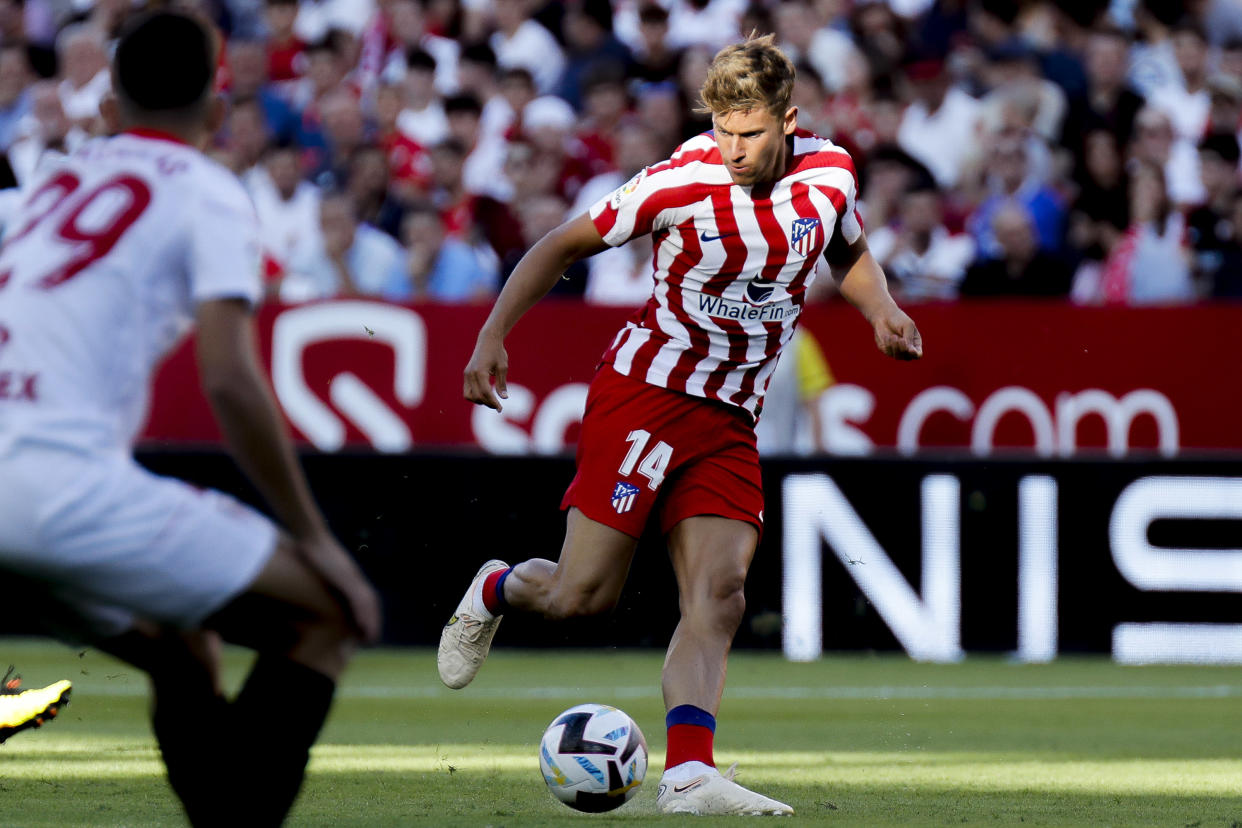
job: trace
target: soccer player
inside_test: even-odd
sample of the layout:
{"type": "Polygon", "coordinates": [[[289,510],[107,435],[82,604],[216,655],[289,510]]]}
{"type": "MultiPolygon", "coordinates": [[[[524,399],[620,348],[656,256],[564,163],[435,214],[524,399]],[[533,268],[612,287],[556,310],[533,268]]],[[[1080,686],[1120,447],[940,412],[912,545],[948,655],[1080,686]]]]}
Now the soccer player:
{"type": "Polygon", "coordinates": [[[154,692],[153,725],[172,785],[193,825],[280,824],[298,793],[311,746],[330,707],[337,679],[358,644],[378,636],[379,606],[375,593],[346,551],[333,538],[309,491],[257,358],[250,311],[260,295],[258,222],[239,180],[199,151],[224,118],[224,103],[213,95],[215,39],[197,19],[180,13],[156,12],[129,20],[114,51],[112,117],[121,131],[52,161],[32,182],[0,255],[0,553],[0,571],[7,593],[46,611],[49,630],[92,644],[148,672],[154,692]],[[161,355],[195,322],[201,382],[231,451],[285,528],[229,497],[145,472],[129,450],[142,421],[151,373],[161,355]],[[219,638],[257,650],[258,656],[238,696],[229,702],[218,689],[219,638]]]}
{"type": "Polygon", "coordinates": [[[63,707],[69,703],[72,687],[71,682],[63,679],[45,687],[21,690],[21,676],[14,675],[14,667],[10,666],[0,683],[0,745],[11,736],[26,729],[39,727],[56,716],[63,707]]]}
{"type": "Polygon", "coordinates": [[[744,612],[744,580],[762,529],[763,501],[754,430],[764,391],[782,348],[789,341],[820,256],[838,271],[841,291],[871,323],[878,347],[889,356],[910,360],[922,356],[921,335],[887,292],[884,274],[869,252],[855,205],[857,183],[850,157],[832,143],[797,129],[797,111],[790,103],[795,69],[767,36],[727,47],[716,55],[700,94],[715,130],[687,141],[667,160],[641,172],[615,192],[538,241],[516,268],[480,332],[463,380],[466,398],[500,411],[509,365],[502,341],[514,325],[574,261],[648,233],[653,236],[655,293],[613,340],[590,387],[577,455],[578,471],[561,504],[568,510],[567,533],[558,562],[534,558],[514,567],[492,560],[484,565],[442,633],[437,663],[445,684],[459,688],[471,681],[485,657],[502,614],[511,608],[559,619],[605,612],[617,602],[642,528],[654,511],[666,537],[679,589],[681,620],[671,639],[663,672],[669,749],[657,803],[663,812],[791,814],[789,806],[740,787],[713,767],[713,737],[731,643],[744,612]]]}

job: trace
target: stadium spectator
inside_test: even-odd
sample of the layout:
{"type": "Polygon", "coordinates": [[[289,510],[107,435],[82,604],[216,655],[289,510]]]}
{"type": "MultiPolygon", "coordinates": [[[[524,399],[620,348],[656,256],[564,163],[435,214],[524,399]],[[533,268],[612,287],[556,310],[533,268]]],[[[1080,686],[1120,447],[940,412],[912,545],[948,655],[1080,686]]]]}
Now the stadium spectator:
{"type": "Polygon", "coordinates": [[[712,126],[710,118],[699,111],[698,91],[706,75],[712,55],[710,50],[702,46],[695,46],[684,49],[678,71],[677,80],[681,111],[681,136],[683,140],[710,130],[712,126]]]}
{"type": "Polygon", "coordinates": [[[439,95],[451,95],[459,92],[458,68],[460,47],[457,41],[428,31],[425,5],[421,0],[393,0],[391,7],[392,24],[383,73],[388,78],[399,78],[408,61],[408,55],[413,49],[423,51],[433,56],[435,63],[434,88],[439,95]]]}
{"type": "Polygon", "coordinates": [[[1075,171],[1076,194],[1068,210],[1066,241],[1072,254],[1095,263],[1101,262],[1119,234],[1128,224],[1129,208],[1123,156],[1115,134],[1105,128],[1097,128],[1088,133],[1083,140],[1084,152],[1080,167],[1075,171]]]}
{"type": "Polygon", "coordinates": [[[316,242],[318,235],[320,190],[300,176],[298,148],[291,141],[272,143],[267,149],[262,163],[244,174],[243,181],[255,207],[259,225],[259,238],[265,254],[275,263],[276,277],[287,271],[299,250],[316,242]]]}
{"type": "Polygon", "coordinates": [[[568,201],[572,200],[588,179],[612,166],[602,159],[593,156],[589,147],[574,135],[577,117],[568,103],[554,96],[543,96],[528,104],[522,115],[523,133],[539,153],[549,162],[557,165],[556,193],[568,201]]]}
{"type": "MultiPolygon", "coordinates": [[[[513,249],[501,264],[502,280],[506,282],[524,254],[545,235],[567,219],[567,204],[560,196],[553,193],[537,196],[525,201],[520,214],[522,245],[513,249]]],[[[588,285],[587,279],[588,271],[587,263],[579,261],[568,266],[560,279],[550,290],[550,295],[581,297],[588,285]]]]}
{"type": "Polygon", "coordinates": [[[566,44],[566,64],[554,92],[581,113],[585,105],[585,86],[588,81],[609,72],[619,78],[624,77],[631,67],[633,59],[630,49],[613,35],[612,10],[610,0],[574,0],[566,4],[562,27],[566,44]]]}
{"type": "Polygon", "coordinates": [[[499,286],[498,274],[493,262],[482,262],[477,250],[462,240],[446,235],[443,219],[435,206],[427,202],[416,202],[408,207],[401,222],[400,232],[405,251],[401,267],[390,274],[381,292],[385,299],[397,301],[419,300],[452,303],[476,302],[494,296],[499,286]]]}
{"type": "Polygon", "coordinates": [[[576,129],[576,138],[584,145],[587,161],[593,173],[615,167],[617,134],[623,122],[629,115],[629,98],[624,82],[624,76],[605,63],[583,78],[583,96],[584,104],[581,120],[576,129]]]}
{"type": "Polygon", "coordinates": [[[305,50],[307,44],[295,33],[294,26],[299,6],[298,0],[267,0],[264,4],[264,19],[267,27],[266,48],[269,79],[276,84],[297,80],[306,70],[305,50]]]}
{"type": "Polygon", "coordinates": [[[18,136],[19,125],[31,110],[31,98],[30,85],[33,79],[25,47],[21,42],[0,43],[0,152],[6,152],[18,136]]]}
{"type": "Polygon", "coordinates": [[[1121,146],[1127,146],[1133,135],[1135,118],[1144,105],[1143,99],[1128,83],[1126,75],[1129,41],[1125,31],[1109,26],[1096,26],[1087,39],[1084,59],[1087,81],[1085,92],[1070,101],[1060,142],[1074,154],[1077,163],[1081,166],[1086,149],[1084,142],[1085,137],[1096,129],[1106,129],[1112,133],[1121,146]]]}
{"type": "Polygon", "coordinates": [[[981,255],[990,258],[1000,258],[1003,247],[993,233],[994,217],[1001,208],[1013,200],[1022,204],[1035,224],[1039,248],[1051,252],[1060,251],[1064,226],[1065,210],[1058,194],[1030,172],[1027,145],[1018,139],[1001,138],[990,148],[985,174],[989,194],[970,218],[968,226],[981,255]]]}
{"type": "Polygon", "coordinates": [[[1199,143],[1200,170],[1207,201],[1188,212],[1186,220],[1190,246],[1194,253],[1194,274],[1196,282],[1209,287],[1221,265],[1222,251],[1233,235],[1232,216],[1235,202],[1239,193],[1239,144],[1234,132],[1210,134],[1199,143]]]}
{"type": "Polygon", "coordinates": [[[398,238],[404,207],[391,195],[389,159],[383,148],[374,144],[363,144],[354,149],[348,160],[344,184],[345,190],[354,204],[360,221],[384,231],[394,238],[398,238]]]}
{"type": "Polygon", "coordinates": [[[57,90],[63,111],[71,124],[88,132],[92,131],[99,116],[99,104],[109,91],[111,82],[104,33],[89,24],[75,24],[65,28],[58,34],[56,44],[61,80],[57,90]]]}
{"type": "Polygon", "coordinates": [[[431,183],[431,166],[429,154],[423,145],[406,135],[398,126],[402,110],[403,92],[401,86],[384,83],[376,89],[374,110],[377,144],[387,155],[392,195],[399,201],[410,201],[427,196],[431,183]]]}
{"type": "Polygon", "coordinates": [[[975,241],[967,234],[951,234],[944,225],[941,196],[930,179],[919,179],[901,195],[897,228],[883,226],[876,229],[868,238],[871,251],[888,276],[890,291],[904,301],[949,300],[955,298],[967,268],[975,258],[975,241]]]}
{"type": "Polygon", "coordinates": [[[1172,29],[1171,42],[1180,76],[1177,82],[1165,83],[1150,90],[1146,98],[1149,105],[1163,112],[1170,118],[1178,137],[1196,144],[1202,138],[1207,124],[1210,101],[1207,85],[1208,69],[1208,45],[1202,29],[1192,21],[1184,20],[1172,29]]]}
{"type": "Polygon", "coordinates": [[[662,83],[644,84],[637,89],[635,109],[638,119],[658,136],[659,144],[669,153],[683,140],[683,136],[688,130],[685,125],[687,117],[677,86],[674,82],[668,81],[662,83]]]}
{"type": "Polygon", "coordinates": [[[20,136],[9,149],[8,158],[19,185],[23,185],[31,179],[46,153],[56,153],[63,154],[76,149],[90,137],[81,127],[73,124],[64,112],[55,81],[40,81],[31,88],[31,111],[19,126],[20,136]]]}
{"type": "Polygon", "coordinates": [[[531,17],[532,0],[493,0],[494,17],[496,28],[489,41],[501,68],[523,68],[529,71],[539,92],[546,94],[553,90],[564,70],[565,56],[560,46],[550,32],[531,17]]]}
{"type": "Polygon", "coordinates": [[[445,110],[451,138],[461,144],[466,150],[467,155],[463,165],[463,185],[468,193],[489,196],[505,201],[512,197],[503,174],[504,152],[504,139],[496,136],[487,137],[481,130],[482,112],[481,102],[473,95],[459,94],[445,100],[445,110]]]}
{"type": "Polygon", "coordinates": [[[449,126],[442,100],[435,88],[436,60],[431,54],[419,48],[413,48],[406,55],[406,71],[401,82],[404,93],[403,106],[396,122],[398,127],[403,134],[423,147],[432,147],[449,136],[449,126]]]}
{"type": "Polygon", "coordinates": [[[840,144],[841,132],[837,130],[829,105],[830,98],[817,71],[808,64],[798,64],[794,90],[794,105],[799,107],[799,123],[807,130],[817,135],[830,138],[840,144]]]}
{"type": "Polygon", "coordinates": [[[355,204],[347,194],[338,192],[324,195],[320,201],[317,234],[312,233],[298,249],[290,262],[289,273],[282,282],[280,292],[283,301],[296,302],[335,297],[379,296],[403,266],[403,250],[389,234],[359,221],[355,204]]]}
{"type": "Polygon", "coordinates": [[[264,114],[259,103],[252,98],[233,102],[221,133],[217,139],[218,149],[223,154],[222,162],[240,177],[259,162],[270,142],[270,136],[264,114]]]}
{"type": "Polygon", "coordinates": [[[1170,202],[1160,166],[1150,162],[1135,163],[1129,175],[1130,223],[1125,233],[1110,250],[1097,285],[1075,283],[1073,293],[1076,301],[1115,304],[1164,304],[1190,301],[1196,295],[1191,273],[1191,254],[1187,244],[1185,218],[1170,202]]]}
{"type": "Polygon", "coordinates": [[[675,79],[680,60],[681,52],[669,44],[669,12],[656,2],[644,2],[639,5],[637,27],[640,40],[633,45],[636,66],[631,75],[637,82],[658,83],[675,79]]]}
{"type": "Polygon", "coordinates": [[[998,252],[996,256],[972,265],[966,272],[959,289],[962,296],[997,296],[1062,297],[1068,294],[1071,286],[1072,271],[1064,261],[1040,249],[1038,235],[1033,218],[1025,205],[1017,201],[1006,200],[991,215],[991,236],[995,239],[998,252]]]}
{"type": "MultiPolygon", "coordinates": [[[[652,287],[650,268],[651,246],[643,239],[600,252],[584,263],[587,270],[584,294],[587,301],[593,304],[639,306],[649,297],[652,287]]],[[[601,174],[587,182],[579,193],[577,199],[565,218],[570,218],[587,212],[594,204],[622,186],[645,168],[659,162],[664,156],[657,134],[638,121],[622,125],[618,133],[618,169],[601,174]]]]}
{"type": "Polygon", "coordinates": [[[235,39],[229,43],[226,58],[229,95],[235,106],[246,100],[257,100],[262,110],[267,126],[267,132],[276,140],[294,140],[299,137],[300,121],[299,114],[288,101],[288,93],[292,93],[292,87],[287,83],[282,91],[269,82],[267,52],[263,42],[235,39]]]}
{"type": "Polygon", "coordinates": [[[1163,0],[1139,0],[1134,9],[1134,21],[1137,36],[1130,49],[1128,77],[1134,88],[1146,99],[1157,89],[1178,85],[1181,81],[1180,72],[1171,34],[1173,28],[1185,13],[1184,4],[1163,0]]]}
{"type": "Polygon", "coordinates": [[[1210,294],[1213,298],[1235,300],[1242,299],[1242,194],[1235,196],[1230,218],[1231,235],[1220,251],[1219,265],[1214,272],[1211,284],[1210,294]]]}
{"type": "Polygon", "coordinates": [[[503,140],[515,121],[516,112],[501,90],[499,69],[494,51],[486,42],[480,41],[463,48],[459,59],[458,72],[460,92],[473,96],[483,104],[480,119],[480,140],[487,141],[503,140]]]}
{"type": "Polygon", "coordinates": [[[312,158],[307,174],[309,178],[325,190],[337,189],[344,186],[348,178],[348,163],[354,152],[371,141],[358,96],[349,88],[342,86],[324,96],[318,104],[323,150],[312,158]]]}
{"type": "Polygon", "coordinates": [[[300,2],[293,30],[299,38],[308,44],[320,41],[334,31],[346,32],[355,37],[362,33],[372,17],[375,5],[374,0],[313,0],[313,2],[300,2]]]}
{"type": "Polygon", "coordinates": [[[1067,107],[1065,95],[1059,86],[1043,77],[1036,53],[1020,38],[998,45],[990,54],[988,81],[991,90],[982,101],[984,121],[990,131],[999,131],[1015,111],[1020,115],[1023,128],[1048,143],[1060,138],[1067,107]]]}
{"type": "Polygon", "coordinates": [[[1167,195],[1178,208],[1187,209],[1202,202],[1205,196],[1200,175],[1196,145],[1177,135],[1169,118],[1165,113],[1148,106],[1138,113],[1135,122],[1135,135],[1129,155],[1139,161],[1159,166],[1167,188],[1167,195]]]}
{"type": "Polygon", "coordinates": [[[952,188],[959,184],[964,166],[979,153],[979,135],[982,110],[978,101],[951,83],[941,59],[931,58],[912,62],[905,67],[905,74],[913,90],[914,100],[906,109],[899,126],[898,141],[903,149],[930,169],[941,187],[952,188]]]}
{"type": "Polygon", "coordinates": [[[1210,101],[1207,122],[1207,134],[1222,133],[1232,133],[1242,142],[1242,75],[1235,76],[1230,74],[1220,73],[1209,79],[1207,84],[1210,101]]]}
{"type": "Polygon", "coordinates": [[[872,76],[877,78],[891,76],[900,69],[901,63],[908,53],[907,46],[908,39],[905,22],[895,14],[888,3],[871,1],[856,3],[852,7],[849,23],[856,45],[868,64],[872,76]]]}
{"type": "Polygon", "coordinates": [[[727,43],[736,41],[739,36],[738,20],[745,6],[743,0],[673,0],[667,4],[670,12],[668,41],[671,48],[682,49],[697,46],[705,48],[711,53],[727,43]]]}

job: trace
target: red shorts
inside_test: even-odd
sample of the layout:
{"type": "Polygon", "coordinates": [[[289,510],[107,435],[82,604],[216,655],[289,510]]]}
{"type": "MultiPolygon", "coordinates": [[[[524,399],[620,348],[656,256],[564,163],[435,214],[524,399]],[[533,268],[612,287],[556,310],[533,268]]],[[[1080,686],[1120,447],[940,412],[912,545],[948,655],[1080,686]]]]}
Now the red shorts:
{"type": "Polygon", "coordinates": [[[744,410],[663,388],[622,375],[605,364],[591,383],[577,451],[577,473],[562,500],[561,508],[577,507],[588,517],[638,539],[653,509],[658,511],[662,533],[666,534],[679,522],[692,516],[715,515],[751,523],[762,533],[763,490],[755,434],[749,415],[744,410]]]}

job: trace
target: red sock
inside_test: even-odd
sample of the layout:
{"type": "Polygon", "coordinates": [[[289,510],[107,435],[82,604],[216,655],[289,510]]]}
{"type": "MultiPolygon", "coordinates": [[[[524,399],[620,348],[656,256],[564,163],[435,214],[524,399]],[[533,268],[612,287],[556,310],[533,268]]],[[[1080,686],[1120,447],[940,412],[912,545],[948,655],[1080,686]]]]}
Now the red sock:
{"type": "Polygon", "coordinates": [[[714,768],[713,747],[714,731],[708,727],[688,724],[675,724],[668,727],[665,770],[688,761],[700,761],[714,768]]]}
{"type": "Polygon", "coordinates": [[[507,607],[507,603],[500,594],[498,585],[505,576],[510,572],[512,568],[508,568],[490,573],[485,579],[482,589],[482,598],[485,608],[494,615],[502,615],[507,607]]]}

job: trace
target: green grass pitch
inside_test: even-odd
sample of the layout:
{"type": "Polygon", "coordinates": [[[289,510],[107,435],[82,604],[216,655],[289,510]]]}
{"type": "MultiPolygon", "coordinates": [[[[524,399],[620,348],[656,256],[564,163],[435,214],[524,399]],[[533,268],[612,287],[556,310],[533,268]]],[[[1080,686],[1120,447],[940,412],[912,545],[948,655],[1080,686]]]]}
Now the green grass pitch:
{"type": "MultiPolygon", "coordinates": [[[[790,664],[774,654],[734,653],[716,739],[717,764],[739,763],[739,781],[792,804],[798,813],[781,825],[869,825],[1242,826],[1242,674],[1235,668],[1119,667],[1103,659],[1066,658],[1050,665],[1015,665],[998,658],[972,658],[959,665],[919,665],[897,656],[832,657],[810,664],[790,664]]],[[[736,824],[738,820],[659,817],[653,801],[664,753],[663,710],[658,689],[662,653],[642,651],[546,652],[506,650],[501,646],[469,689],[451,692],[438,683],[432,651],[384,649],[362,653],[351,669],[313,757],[306,782],[289,826],[583,826],[593,824],[689,825],[736,824]],[[543,729],[558,712],[581,701],[611,702],[629,712],[645,731],[652,754],[647,783],[632,802],[610,815],[577,815],[548,795],[538,769],[536,750],[543,729]]],[[[145,716],[146,690],[142,675],[89,649],[82,654],[53,643],[0,638],[0,663],[15,662],[30,686],[68,677],[76,684],[71,705],[49,726],[17,735],[0,748],[0,824],[8,826],[130,826],[182,824],[179,808],[167,787],[145,716]]],[[[228,677],[236,684],[248,664],[244,653],[227,653],[228,677]]],[[[238,825],[245,825],[245,805],[238,802],[238,825]]]]}

